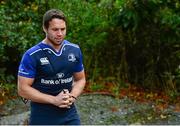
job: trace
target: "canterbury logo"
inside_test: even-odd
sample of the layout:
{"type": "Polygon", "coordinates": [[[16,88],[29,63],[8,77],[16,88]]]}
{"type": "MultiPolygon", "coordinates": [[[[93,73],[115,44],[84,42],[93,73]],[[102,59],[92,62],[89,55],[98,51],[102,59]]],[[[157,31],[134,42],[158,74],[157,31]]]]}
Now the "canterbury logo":
{"type": "Polygon", "coordinates": [[[45,58],[40,58],[41,65],[43,65],[50,64],[49,61],[47,57],[43,57],[45,58]]]}

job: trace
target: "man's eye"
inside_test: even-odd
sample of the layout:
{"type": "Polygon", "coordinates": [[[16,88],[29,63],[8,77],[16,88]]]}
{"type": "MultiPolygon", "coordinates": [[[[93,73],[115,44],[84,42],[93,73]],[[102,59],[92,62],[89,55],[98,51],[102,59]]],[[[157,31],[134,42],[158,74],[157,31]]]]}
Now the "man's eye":
{"type": "Polygon", "coordinates": [[[58,31],[58,29],[53,29],[53,31],[58,31]]]}
{"type": "Polygon", "coordinates": [[[66,29],[64,28],[60,29],[63,31],[66,29]]]}

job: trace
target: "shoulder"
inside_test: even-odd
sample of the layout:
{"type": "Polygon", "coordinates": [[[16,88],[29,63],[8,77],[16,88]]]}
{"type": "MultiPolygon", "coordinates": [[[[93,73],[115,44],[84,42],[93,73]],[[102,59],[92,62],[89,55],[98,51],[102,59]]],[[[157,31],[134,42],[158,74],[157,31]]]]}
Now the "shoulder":
{"type": "Polygon", "coordinates": [[[69,46],[73,48],[78,48],[79,49],[80,48],[79,45],[72,43],[66,40],[64,40],[64,46],[69,46]]]}
{"type": "Polygon", "coordinates": [[[41,44],[39,43],[30,48],[24,53],[27,54],[31,56],[42,50],[39,45],[41,44]]]}

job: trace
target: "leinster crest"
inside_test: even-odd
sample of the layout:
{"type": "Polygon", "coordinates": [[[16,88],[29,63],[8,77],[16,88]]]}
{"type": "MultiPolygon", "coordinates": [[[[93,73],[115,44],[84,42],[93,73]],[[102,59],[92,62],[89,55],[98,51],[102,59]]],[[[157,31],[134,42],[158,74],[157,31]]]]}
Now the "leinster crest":
{"type": "Polygon", "coordinates": [[[76,60],[76,58],[74,54],[72,53],[71,52],[68,56],[68,61],[75,62],[76,60]]]}

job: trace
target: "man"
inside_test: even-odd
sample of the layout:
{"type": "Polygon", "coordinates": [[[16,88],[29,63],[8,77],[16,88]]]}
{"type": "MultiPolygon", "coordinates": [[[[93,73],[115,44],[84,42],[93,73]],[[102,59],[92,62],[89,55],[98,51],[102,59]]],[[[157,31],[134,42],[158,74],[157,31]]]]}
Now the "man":
{"type": "Polygon", "coordinates": [[[36,124],[36,125],[40,124],[41,125],[45,124],[48,125],[80,125],[80,120],[76,109],[74,103],[79,95],[81,94],[85,85],[85,75],[83,66],[82,61],[82,54],[78,45],[71,43],[64,39],[66,34],[66,19],[62,11],[54,9],[48,11],[44,14],[43,21],[43,29],[46,34],[45,39],[25,52],[22,59],[19,67],[18,76],[18,91],[19,95],[26,99],[31,100],[31,106],[30,125],[36,124]]]}

